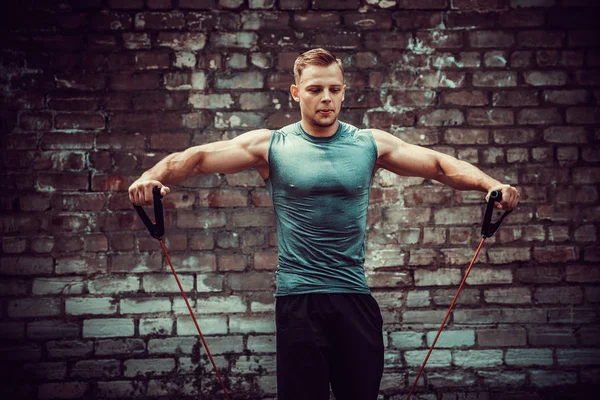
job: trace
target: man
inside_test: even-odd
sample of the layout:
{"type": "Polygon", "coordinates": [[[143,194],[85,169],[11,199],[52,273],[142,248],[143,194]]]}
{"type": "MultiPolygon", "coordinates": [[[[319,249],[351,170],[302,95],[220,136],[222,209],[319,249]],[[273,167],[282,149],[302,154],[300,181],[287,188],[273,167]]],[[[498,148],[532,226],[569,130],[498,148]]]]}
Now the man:
{"type": "Polygon", "coordinates": [[[290,87],[292,98],[300,104],[301,121],[274,131],[263,129],[247,132],[233,139],[197,146],[168,156],[142,175],[129,189],[130,200],[137,205],[152,204],[152,187],[159,186],[164,196],[171,191],[166,185],[176,184],[194,175],[205,173],[232,173],[255,168],[267,183],[276,212],[279,256],[278,260],[276,302],[278,399],[328,400],[330,384],[337,400],[376,400],[383,369],[382,315],[366,283],[364,272],[366,221],[369,191],[373,175],[380,168],[405,176],[416,176],[436,180],[459,190],[476,190],[489,193],[493,190],[502,191],[501,209],[514,209],[520,196],[515,188],[502,184],[468,163],[432,150],[406,143],[390,134],[376,129],[361,130],[338,120],[345,91],[342,62],[323,48],[300,54],[294,65],[295,84],[290,87]]]}

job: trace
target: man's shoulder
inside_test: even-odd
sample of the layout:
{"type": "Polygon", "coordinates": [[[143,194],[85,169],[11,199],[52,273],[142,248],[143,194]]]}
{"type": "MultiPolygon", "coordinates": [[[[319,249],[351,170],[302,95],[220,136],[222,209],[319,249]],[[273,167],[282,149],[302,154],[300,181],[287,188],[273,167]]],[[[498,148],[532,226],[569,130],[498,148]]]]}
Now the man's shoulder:
{"type": "Polygon", "coordinates": [[[298,128],[299,122],[295,122],[288,125],[272,130],[272,133],[278,135],[282,135],[287,136],[285,135],[293,134],[297,135],[299,133],[298,128]]]}

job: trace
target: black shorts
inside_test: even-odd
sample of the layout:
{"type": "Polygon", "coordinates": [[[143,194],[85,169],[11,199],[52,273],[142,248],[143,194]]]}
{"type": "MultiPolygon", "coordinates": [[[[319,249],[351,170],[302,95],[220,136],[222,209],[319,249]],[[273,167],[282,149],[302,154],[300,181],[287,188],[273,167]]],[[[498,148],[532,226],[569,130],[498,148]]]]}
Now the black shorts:
{"type": "Polygon", "coordinates": [[[277,372],[278,400],[329,400],[330,384],[336,400],[376,400],[383,371],[384,351],[381,314],[377,301],[369,294],[317,293],[277,297],[276,304],[277,347],[277,372]]]}

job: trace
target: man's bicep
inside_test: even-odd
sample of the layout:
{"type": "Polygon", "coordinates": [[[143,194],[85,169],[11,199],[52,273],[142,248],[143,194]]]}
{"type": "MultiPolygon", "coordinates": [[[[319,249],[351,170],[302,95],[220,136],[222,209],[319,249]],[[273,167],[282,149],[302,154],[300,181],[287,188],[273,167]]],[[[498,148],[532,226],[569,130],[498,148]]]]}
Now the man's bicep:
{"type": "Polygon", "coordinates": [[[195,166],[195,173],[233,173],[242,171],[248,169],[266,165],[267,161],[266,155],[268,150],[268,144],[270,136],[270,132],[266,130],[248,132],[234,139],[221,141],[199,146],[189,149],[198,154],[198,161],[195,166]]]}
{"type": "Polygon", "coordinates": [[[378,156],[377,165],[382,168],[403,176],[416,176],[426,178],[436,178],[440,175],[439,153],[423,147],[407,143],[396,137],[384,131],[374,131],[374,135],[378,149],[378,156]]]}

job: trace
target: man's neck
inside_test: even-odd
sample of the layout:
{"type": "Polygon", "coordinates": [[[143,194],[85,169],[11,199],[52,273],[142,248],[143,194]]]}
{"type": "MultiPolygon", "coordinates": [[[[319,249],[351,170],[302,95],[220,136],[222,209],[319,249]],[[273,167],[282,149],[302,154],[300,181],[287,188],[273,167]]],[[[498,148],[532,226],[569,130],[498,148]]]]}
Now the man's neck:
{"type": "Polygon", "coordinates": [[[300,121],[301,125],[305,132],[312,136],[319,137],[329,137],[335,134],[339,126],[339,120],[336,119],[335,123],[330,126],[325,127],[312,125],[304,120],[300,121]]]}

